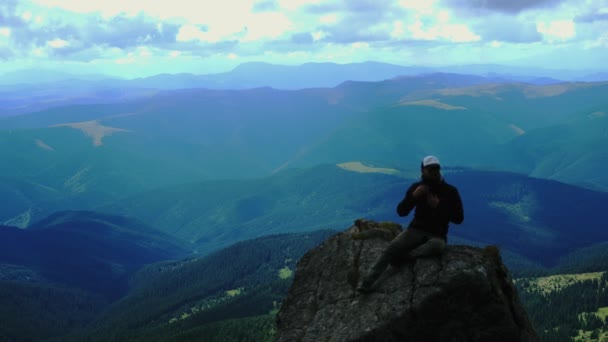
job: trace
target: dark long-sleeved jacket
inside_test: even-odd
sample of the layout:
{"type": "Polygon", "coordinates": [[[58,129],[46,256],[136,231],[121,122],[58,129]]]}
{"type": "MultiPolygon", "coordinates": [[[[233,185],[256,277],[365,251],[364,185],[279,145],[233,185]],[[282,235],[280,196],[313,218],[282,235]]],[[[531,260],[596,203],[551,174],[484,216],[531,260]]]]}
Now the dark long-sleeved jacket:
{"type": "Polygon", "coordinates": [[[410,213],[412,209],[416,208],[413,220],[410,223],[409,227],[417,229],[445,239],[447,238],[448,227],[450,222],[457,224],[463,223],[464,217],[464,213],[461,199],[457,189],[453,186],[447,183],[443,179],[437,183],[417,182],[411,185],[402,201],[397,205],[397,213],[401,216],[406,216],[410,213]],[[426,195],[418,199],[414,198],[413,193],[417,187],[422,184],[426,184],[429,188],[429,192],[439,197],[439,202],[437,207],[433,208],[428,204],[426,195]]]}

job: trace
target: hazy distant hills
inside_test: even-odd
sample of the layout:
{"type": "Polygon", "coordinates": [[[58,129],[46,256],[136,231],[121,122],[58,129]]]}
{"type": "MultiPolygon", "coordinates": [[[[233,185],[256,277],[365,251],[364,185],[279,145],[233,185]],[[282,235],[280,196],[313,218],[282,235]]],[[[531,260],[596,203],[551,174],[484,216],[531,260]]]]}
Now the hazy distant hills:
{"type": "Polygon", "coordinates": [[[324,63],[308,63],[296,66],[276,65],[259,62],[243,63],[229,72],[203,75],[181,74],[166,74],[131,80],[126,84],[164,89],[195,88],[222,89],[243,89],[263,87],[270,87],[278,89],[294,89],[334,87],[347,80],[362,81],[380,81],[393,78],[402,75],[414,75],[433,72],[431,68],[401,66],[387,63],[370,62],[346,64],[324,63]]]}
{"type": "MultiPolygon", "coordinates": [[[[243,90],[214,90],[194,89],[162,92],[152,97],[113,104],[79,105],[57,108],[0,120],[0,158],[5,162],[0,174],[5,179],[32,183],[85,202],[92,197],[99,203],[168,185],[207,179],[246,178],[265,176],[289,167],[308,167],[322,163],[338,163],[358,160],[411,168],[411,163],[430,153],[438,155],[447,165],[511,171],[602,189],[608,188],[608,179],[594,170],[608,164],[603,147],[605,140],[605,116],[608,112],[607,83],[569,83],[540,86],[517,83],[496,84],[484,77],[446,74],[433,75],[405,77],[379,82],[346,82],[337,87],[291,91],[266,88],[243,90]],[[587,160],[598,166],[568,171],[581,160],[587,160]]],[[[1,220],[13,219],[15,215],[0,215],[1,220]]]]}
{"type": "Polygon", "coordinates": [[[477,75],[491,79],[495,82],[520,82],[542,85],[559,83],[565,81],[578,81],[595,82],[608,80],[605,72],[592,72],[557,70],[548,70],[498,65],[471,65],[440,67],[403,66],[385,63],[369,62],[345,64],[325,63],[308,63],[301,65],[276,65],[259,62],[243,63],[228,72],[203,74],[163,74],[133,79],[124,79],[97,74],[84,75],[57,71],[36,69],[16,71],[0,75],[0,117],[19,114],[76,103],[114,103],[139,98],[147,98],[157,90],[202,88],[211,89],[247,89],[263,87],[270,87],[278,89],[294,89],[334,87],[346,81],[365,81],[376,82],[406,75],[411,76],[436,73],[451,73],[477,75]]]}
{"type": "MultiPolygon", "coordinates": [[[[116,84],[111,80],[90,80],[66,79],[45,83],[39,82],[24,84],[0,84],[0,117],[16,115],[69,105],[80,104],[118,103],[135,99],[148,97],[155,94],[157,90],[146,88],[134,88],[127,85],[121,86],[116,84]]],[[[38,79],[35,73],[29,77],[30,82],[38,79]]]]}
{"type": "Polygon", "coordinates": [[[261,62],[249,62],[241,64],[228,72],[199,74],[182,73],[178,74],[163,74],[129,80],[97,74],[80,74],[40,69],[22,70],[1,74],[0,85],[52,84],[56,82],[77,81],[93,83],[103,81],[114,86],[125,86],[164,89],[207,88],[212,89],[244,89],[268,86],[279,89],[296,89],[326,87],[333,87],[345,81],[380,81],[404,75],[416,75],[436,73],[452,73],[478,75],[504,81],[515,81],[536,84],[548,84],[563,81],[607,81],[606,72],[542,69],[491,64],[463,65],[437,67],[405,66],[379,62],[367,61],[367,62],[343,64],[331,63],[307,63],[300,65],[279,65],[261,62]]]}

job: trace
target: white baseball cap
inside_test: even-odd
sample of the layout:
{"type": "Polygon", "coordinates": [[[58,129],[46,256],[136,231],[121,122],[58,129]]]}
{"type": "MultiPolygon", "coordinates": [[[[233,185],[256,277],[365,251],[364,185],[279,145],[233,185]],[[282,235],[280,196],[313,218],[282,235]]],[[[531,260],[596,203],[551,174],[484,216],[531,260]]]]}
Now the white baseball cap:
{"type": "Polygon", "coordinates": [[[437,157],[430,155],[425,157],[424,158],[422,162],[422,167],[426,167],[427,166],[437,164],[435,165],[440,165],[439,159],[437,157]]]}

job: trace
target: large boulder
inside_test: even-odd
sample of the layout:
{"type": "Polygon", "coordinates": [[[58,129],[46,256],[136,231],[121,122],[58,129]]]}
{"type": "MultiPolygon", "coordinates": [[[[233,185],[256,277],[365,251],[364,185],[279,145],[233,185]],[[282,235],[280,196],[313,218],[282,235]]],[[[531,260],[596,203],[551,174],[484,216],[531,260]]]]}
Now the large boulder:
{"type": "Polygon", "coordinates": [[[418,258],[399,267],[389,266],[374,286],[374,292],[362,295],[355,290],[363,275],[368,271],[398,230],[398,224],[358,220],[351,228],[330,238],[304,256],[298,263],[293,284],[277,316],[277,340],[281,342],[306,341],[533,341],[539,340],[520,302],[508,271],[502,262],[497,248],[491,246],[484,249],[459,245],[449,245],[441,257],[418,258]]]}

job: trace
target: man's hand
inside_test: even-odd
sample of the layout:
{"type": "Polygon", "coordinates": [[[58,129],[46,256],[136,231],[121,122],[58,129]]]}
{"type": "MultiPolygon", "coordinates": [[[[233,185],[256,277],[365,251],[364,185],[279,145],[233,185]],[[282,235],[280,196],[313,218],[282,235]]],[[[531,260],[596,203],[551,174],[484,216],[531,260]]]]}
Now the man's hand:
{"type": "Polygon", "coordinates": [[[420,185],[414,190],[413,195],[414,198],[419,199],[425,196],[429,193],[429,189],[427,185],[423,184],[421,185],[420,185]]]}
{"type": "Polygon", "coordinates": [[[427,201],[430,207],[432,208],[436,208],[438,205],[439,204],[439,200],[438,196],[437,196],[433,194],[429,194],[427,198],[427,201]]]}
{"type": "Polygon", "coordinates": [[[427,201],[427,202],[431,208],[436,208],[439,203],[439,197],[429,192],[429,189],[427,185],[423,184],[421,185],[420,185],[414,190],[413,194],[414,198],[419,199],[426,197],[427,201]]]}

